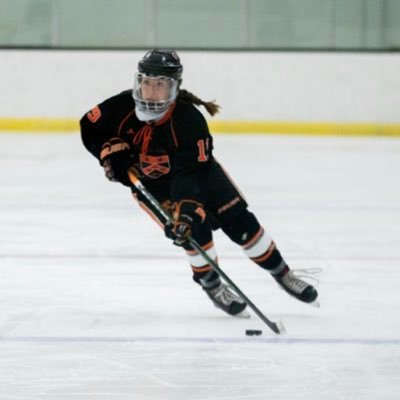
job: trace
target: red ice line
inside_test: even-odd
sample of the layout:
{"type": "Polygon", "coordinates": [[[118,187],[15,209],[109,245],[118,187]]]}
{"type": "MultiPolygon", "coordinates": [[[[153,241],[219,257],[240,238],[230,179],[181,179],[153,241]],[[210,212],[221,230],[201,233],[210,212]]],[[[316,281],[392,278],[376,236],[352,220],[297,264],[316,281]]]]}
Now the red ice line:
{"type": "MultiPolygon", "coordinates": [[[[0,253],[0,259],[107,259],[146,260],[178,260],[182,259],[182,255],[169,255],[123,254],[98,254],[94,253],[70,254],[57,254],[35,253],[30,254],[0,253]]],[[[368,262],[385,261],[400,261],[400,256],[373,257],[365,256],[337,256],[333,255],[315,256],[304,256],[288,255],[288,258],[297,260],[312,261],[364,261],[368,262]]],[[[238,255],[223,255],[219,257],[222,259],[239,260],[244,258],[246,256],[238,255]]]]}

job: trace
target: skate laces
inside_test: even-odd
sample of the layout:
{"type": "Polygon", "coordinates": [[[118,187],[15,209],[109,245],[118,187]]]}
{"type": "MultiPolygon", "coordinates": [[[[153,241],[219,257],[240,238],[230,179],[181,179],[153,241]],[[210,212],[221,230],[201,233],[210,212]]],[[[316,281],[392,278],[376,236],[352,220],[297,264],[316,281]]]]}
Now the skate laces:
{"type": "Polygon", "coordinates": [[[283,284],[289,289],[299,294],[303,292],[307,287],[311,285],[308,281],[312,281],[314,284],[319,285],[319,280],[316,276],[321,272],[321,268],[311,268],[309,269],[302,269],[290,270],[282,279],[283,284]]]}
{"type": "Polygon", "coordinates": [[[240,298],[234,293],[230,291],[227,285],[221,283],[221,285],[214,289],[210,290],[210,293],[213,298],[217,301],[221,303],[226,305],[230,305],[233,301],[239,301],[240,303],[240,298]]]}
{"type": "Polygon", "coordinates": [[[292,274],[292,277],[300,279],[304,279],[307,283],[307,281],[312,283],[315,287],[319,287],[320,280],[319,278],[322,272],[322,268],[307,268],[303,269],[294,269],[288,272],[292,274]]]}

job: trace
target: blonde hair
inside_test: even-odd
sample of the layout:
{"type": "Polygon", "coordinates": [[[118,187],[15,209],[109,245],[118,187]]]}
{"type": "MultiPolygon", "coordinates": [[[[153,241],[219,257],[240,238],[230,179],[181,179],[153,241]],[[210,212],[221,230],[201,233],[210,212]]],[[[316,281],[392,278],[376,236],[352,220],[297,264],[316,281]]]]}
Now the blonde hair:
{"type": "Polygon", "coordinates": [[[184,89],[183,89],[179,91],[179,94],[177,99],[182,101],[186,103],[189,103],[194,104],[199,106],[201,105],[205,107],[208,113],[212,116],[213,116],[219,112],[220,106],[213,101],[204,101],[190,92],[184,89]]]}

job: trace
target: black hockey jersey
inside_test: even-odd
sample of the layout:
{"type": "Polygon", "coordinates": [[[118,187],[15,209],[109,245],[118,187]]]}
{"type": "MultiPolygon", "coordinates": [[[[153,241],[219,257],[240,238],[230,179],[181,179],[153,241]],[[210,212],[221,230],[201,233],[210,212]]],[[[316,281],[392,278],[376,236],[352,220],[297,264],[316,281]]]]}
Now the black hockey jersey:
{"type": "Polygon", "coordinates": [[[212,160],[212,139],[205,118],[195,106],[177,99],[163,118],[155,123],[147,123],[139,120],[135,114],[135,104],[131,94],[131,90],[127,90],[106,100],[85,114],[80,121],[82,141],[89,152],[93,154],[99,161],[103,145],[113,138],[119,138],[129,144],[132,157],[133,165],[139,173],[139,178],[156,197],[161,198],[167,193],[169,198],[173,201],[179,201],[183,199],[193,199],[201,201],[201,187],[207,180],[207,176],[212,160]]]}

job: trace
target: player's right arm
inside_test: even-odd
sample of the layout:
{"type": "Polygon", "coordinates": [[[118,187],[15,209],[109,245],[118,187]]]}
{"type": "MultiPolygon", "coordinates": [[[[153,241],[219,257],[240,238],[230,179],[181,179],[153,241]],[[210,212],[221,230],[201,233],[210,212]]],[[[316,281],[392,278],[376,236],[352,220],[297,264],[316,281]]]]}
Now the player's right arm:
{"type": "Polygon", "coordinates": [[[107,116],[106,110],[104,109],[102,105],[97,105],[89,111],[81,118],[80,123],[81,135],[82,141],[86,149],[95,157],[100,161],[100,157],[102,146],[113,137],[113,131],[114,129],[107,116]]]}
{"type": "Polygon", "coordinates": [[[127,175],[127,169],[132,165],[130,146],[118,136],[118,115],[115,116],[107,101],[96,106],[82,117],[80,121],[81,133],[82,141],[85,147],[92,155],[98,159],[100,164],[104,169],[106,177],[111,181],[119,182],[127,186],[132,186],[127,175]]]}

